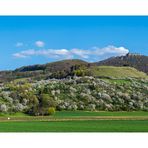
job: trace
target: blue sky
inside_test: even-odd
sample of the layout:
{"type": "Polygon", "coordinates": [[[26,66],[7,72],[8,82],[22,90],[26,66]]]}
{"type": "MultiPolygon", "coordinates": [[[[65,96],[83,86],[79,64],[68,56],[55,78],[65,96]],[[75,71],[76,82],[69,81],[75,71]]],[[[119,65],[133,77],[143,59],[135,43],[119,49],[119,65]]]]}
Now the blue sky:
{"type": "Polygon", "coordinates": [[[91,62],[98,61],[105,59],[112,56],[124,55],[128,52],[138,53],[148,55],[148,17],[141,16],[137,17],[127,16],[75,16],[11,16],[1,16],[0,21],[0,70],[5,70],[14,69],[24,65],[41,64],[54,61],[65,59],[80,59],[91,62]]]}

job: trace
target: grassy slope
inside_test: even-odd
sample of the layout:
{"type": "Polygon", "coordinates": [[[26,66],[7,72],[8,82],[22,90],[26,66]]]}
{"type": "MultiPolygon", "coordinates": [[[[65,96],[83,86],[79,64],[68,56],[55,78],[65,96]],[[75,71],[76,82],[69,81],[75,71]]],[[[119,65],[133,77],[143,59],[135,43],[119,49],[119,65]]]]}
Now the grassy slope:
{"type": "Polygon", "coordinates": [[[103,76],[108,77],[123,78],[128,77],[143,78],[147,78],[147,75],[144,73],[139,71],[134,68],[128,67],[123,67],[107,66],[95,66],[93,67],[92,68],[92,73],[96,76],[103,76]]]}

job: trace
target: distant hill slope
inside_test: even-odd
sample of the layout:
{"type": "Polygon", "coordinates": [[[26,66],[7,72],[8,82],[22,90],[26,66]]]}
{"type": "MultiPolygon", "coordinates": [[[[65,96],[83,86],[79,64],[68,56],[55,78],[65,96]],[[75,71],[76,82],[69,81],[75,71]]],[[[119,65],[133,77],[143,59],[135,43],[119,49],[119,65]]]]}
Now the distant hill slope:
{"type": "Polygon", "coordinates": [[[77,67],[85,66],[87,67],[89,63],[86,62],[81,60],[75,59],[71,59],[73,60],[64,60],[50,63],[39,65],[24,66],[17,69],[13,71],[1,71],[0,74],[0,82],[10,81],[14,79],[23,78],[33,78],[38,80],[50,78],[64,78],[71,74],[73,70],[79,68],[77,67]]]}
{"type": "Polygon", "coordinates": [[[133,77],[136,78],[145,78],[148,76],[143,72],[141,72],[134,68],[130,67],[123,67],[107,66],[92,66],[94,67],[90,67],[92,68],[90,69],[94,76],[104,77],[108,77],[121,78],[133,77]]]}
{"type": "Polygon", "coordinates": [[[21,67],[21,68],[15,70],[14,73],[16,74],[23,75],[23,73],[26,75],[34,77],[38,79],[42,79],[43,77],[43,79],[52,78],[64,78],[70,75],[71,75],[71,74],[73,70],[78,68],[79,67],[86,66],[87,68],[88,64],[88,63],[84,61],[76,59],[71,59],[73,60],[65,60],[49,63],[41,65],[37,65],[21,67]]]}
{"type": "Polygon", "coordinates": [[[54,62],[41,65],[38,65],[26,66],[16,69],[15,72],[24,72],[31,71],[44,70],[52,72],[61,71],[69,71],[72,66],[79,65],[87,65],[88,63],[84,61],[77,59],[74,59],[70,60],[65,60],[54,62]]]}
{"type": "Polygon", "coordinates": [[[76,59],[68,60],[64,60],[45,64],[39,65],[24,66],[13,71],[0,71],[0,82],[5,82],[21,78],[32,78],[38,80],[52,78],[56,78],[58,79],[65,78],[68,76],[72,76],[76,74],[76,73],[81,76],[84,75],[104,76],[119,77],[124,77],[122,76],[129,77],[145,77],[144,71],[147,75],[148,73],[148,56],[135,55],[131,54],[127,54],[126,56],[114,57],[98,62],[94,63],[90,63],[80,60],[76,59]],[[115,67],[110,67],[109,66],[117,66],[115,67]],[[104,67],[98,67],[98,66],[102,66],[104,67]],[[138,71],[143,71],[142,73],[138,71]],[[129,68],[129,67],[133,67],[134,68],[129,68]],[[107,66],[109,67],[106,67],[103,66],[107,66]],[[86,71],[85,72],[85,73],[82,72],[86,71]]]}
{"type": "Polygon", "coordinates": [[[124,56],[113,57],[99,62],[93,63],[93,65],[102,66],[100,65],[113,66],[122,66],[133,67],[148,74],[148,56],[141,55],[135,54],[128,54],[124,56]]]}

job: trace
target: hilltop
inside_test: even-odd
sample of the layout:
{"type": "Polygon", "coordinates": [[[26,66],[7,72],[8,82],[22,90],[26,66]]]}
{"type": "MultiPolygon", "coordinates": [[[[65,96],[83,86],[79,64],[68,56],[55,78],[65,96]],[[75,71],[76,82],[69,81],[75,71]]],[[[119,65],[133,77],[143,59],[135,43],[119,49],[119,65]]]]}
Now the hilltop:
{"type": "Polygon", "coordinates": [[[131,54],[129,53],[124,56],[112,57],[108,59],[98,62],[94,63],[94,65],[101,66],[101,65],[112,66],[118,66],[122,67],[120,66],[129,67],[133,67],[140,71],[142,71],[148,74],[148,56],[137,54],[131,54]]]}

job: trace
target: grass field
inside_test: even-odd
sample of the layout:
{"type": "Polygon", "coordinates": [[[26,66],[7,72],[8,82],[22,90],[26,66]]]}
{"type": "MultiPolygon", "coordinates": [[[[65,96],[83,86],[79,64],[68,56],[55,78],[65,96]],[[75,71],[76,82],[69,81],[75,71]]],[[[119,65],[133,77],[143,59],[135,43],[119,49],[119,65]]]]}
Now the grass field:
{"type": "Polygon", "coordinates": [[[124,121],[118,120],[105,120],[107,121],[101,120],[91,120],[89,121],[52,121],[48,122],[44,121],[41,122],[37,121],[26,122],[1,122],[0,125],[0,132],[148,132],[148,121],[142,120],[144,121],[132,120],[133,121],[127,120],[122,120],[124,121]]]}
{"type": "Polygon", "coordinates": [[[52,116],[36,116],[38,117],[30,116],[20,113],[14,114],[12,115],[4,114],[0,116],[0,132],[148,132],[148,112],[95,112],[73,111],[63,111],[59,112],[56,112],[56,114],[52,116]],[[10,120],[7,120],[9,116],[10,120]]]}

